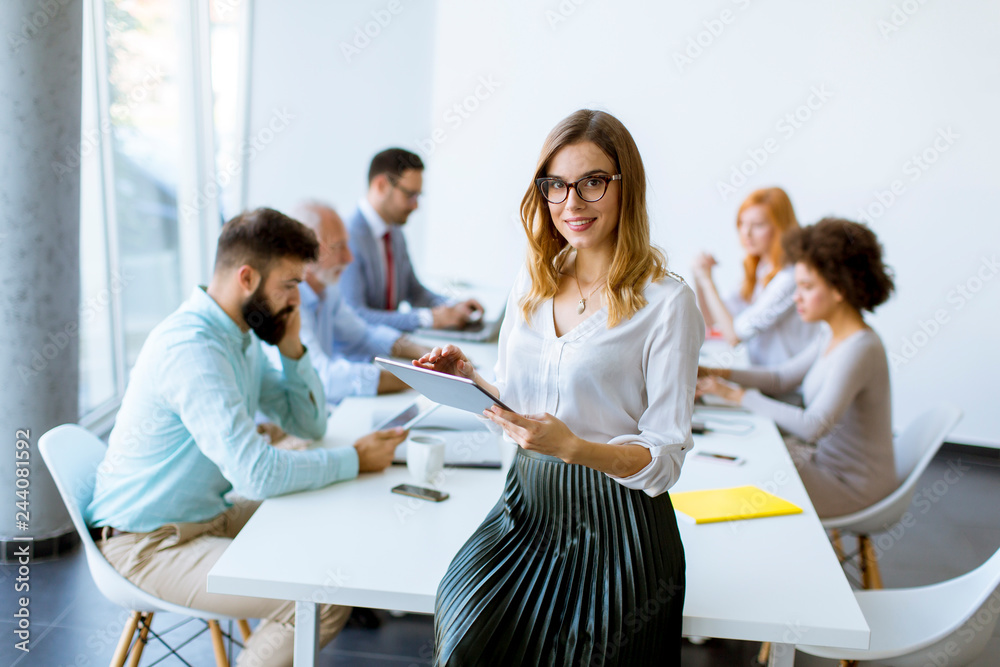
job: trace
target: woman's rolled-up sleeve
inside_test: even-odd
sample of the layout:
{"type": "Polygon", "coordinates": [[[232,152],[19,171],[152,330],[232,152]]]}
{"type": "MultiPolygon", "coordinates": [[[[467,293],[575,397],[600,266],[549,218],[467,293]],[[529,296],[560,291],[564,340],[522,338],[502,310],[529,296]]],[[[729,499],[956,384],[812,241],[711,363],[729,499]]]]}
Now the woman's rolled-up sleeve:
{"type": "Polygon", "coordinates": [[[648,403],[637,424],[638,433],[621,435],[610,440],[609,445],[638,444],[649,449],[653,460],[642,469],[629,477],[610,477],[627,488],[642,490],[650,496],[657,496],[667,491],[678,479],[686,452],[692,447],[691,425],[697,377],[699,351],[704,341],[705,324],[692,291],[685,286],[667,306],[666,314],[645,342],[644,374],[648,403]]]}

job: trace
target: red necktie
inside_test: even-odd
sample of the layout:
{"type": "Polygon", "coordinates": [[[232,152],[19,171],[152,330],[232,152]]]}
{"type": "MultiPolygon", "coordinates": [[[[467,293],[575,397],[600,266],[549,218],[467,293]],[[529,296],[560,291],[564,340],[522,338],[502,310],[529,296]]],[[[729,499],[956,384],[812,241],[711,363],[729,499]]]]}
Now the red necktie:
{"type": "Polygon", "coordinates": [[[392,249],[390,232],[386,231],[382,237],[385,252],[386,264],[386,310],[395,310],[396,306],[395,283],[394,261],[392,249]]]}

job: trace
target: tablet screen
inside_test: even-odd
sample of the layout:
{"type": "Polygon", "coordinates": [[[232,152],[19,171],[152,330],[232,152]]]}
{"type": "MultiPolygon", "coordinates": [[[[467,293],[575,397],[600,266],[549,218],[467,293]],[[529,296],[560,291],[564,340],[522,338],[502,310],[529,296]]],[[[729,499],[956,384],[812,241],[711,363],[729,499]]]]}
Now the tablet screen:
{"type": "Polygon", "coordinates": [[[395,375],[405,383],[433,401],[480,415],[495,404],[509,411],[514,411],[476,383],[466,378],[447,374],[421,368],[387,359],[377,357],[373,360],[382,367],[395,375]]]}
{"type": "Polygon", "coordinates": [[[420,406],[415,402],[397,414],[383,421],[375,426],[375,430],[384,430],[403,426],[420,413],[420,406]]]}

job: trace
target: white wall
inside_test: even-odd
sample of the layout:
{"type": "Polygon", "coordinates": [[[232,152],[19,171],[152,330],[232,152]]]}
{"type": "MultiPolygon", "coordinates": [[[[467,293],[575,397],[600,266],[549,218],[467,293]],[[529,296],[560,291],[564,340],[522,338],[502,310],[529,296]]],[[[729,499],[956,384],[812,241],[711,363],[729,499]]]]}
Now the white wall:
{"type": "Polygon", "coordinates": [[[362,188],[366,161],[375,150],[395,142],[419,151],[428,163],[423,204],[408,231],[421,272],[498,283],[509,282],[523,260],[523,233],[515,216],[544,137],[557,121],[580,107],[602,108],[620,117],[636,138],[648,170],[655,241],[668,251],[673,268],[686,276],[694,253],[707,248],[720,260],[719,282],[735,285],[741,254],[733,228],[737,204],[756,186],[785,186],[804,224],[831,213],[855,218],[897,179],[903,189],[888,209],[870,219],[897,274],[898,294],[871,319],[891,354],[916,353],[894,366],[893,381],[896,426],[905,426],[922,408],[947,399],[965,408],[966,418],[952,436],[953,441],[1000,445],[1000,425],[991,388],[1000,366],[1000,279],[983,259],[1000,258],[1000,227],[997,223],[1000,137],[995,121],[1000,104],[1000,5],[984,0],[955,4],[894,0],[799,3],[788,0],[657,4],[635,0],[477,3],[441,0],[431,7],[403,1],[404,11],[348,66],[338,48],[380,3],[334,10],[321,3],[259,1],[256,34],[272,41],[256,45],[254,103],[256,117],[281,103],[298,112],[296,124],[252,163],[251,202],[284,205],[302,194],[323,193],[350,204],[362,188]],[[770,138],[773,151],[729,197],[720,196],[718,184],[770,138]],[[957,137],[915,181],[911,156],[933,148],[938,131],[950,128],[957,137]],[[706,44],[687,64],[675,59],[698,38],[706,44]],[[938,313],[945,321],[930,337],[920,327],[938,313]],[[796,111],[808,118],[795,129],[782,120],[796,111]],[[980,290],[966,301],[955,289],[966,284],[980,290]],[[817,89],[830,97],[802,110],[817,89]],[[992,278],[977,285],[977,271],[992,278]]]}
{"type": "Polygon", "coordinates": [[[798,3],[792,1],[685,3],[571,1],[540,3],[517,0],[486,5],[445,0],[438,3],[435,50],[433,120],[442,125],[445,110],[471,92],[478,77],[491,75],[501,85],[433,154],[428,172],[428,215],[433,233],[474,247],[481,238],[490,252],[456,254],[456,272],[511,276],[521,261],[523,243],[515,214],[547,131],[560,119],[579,107],[598,107],[618,115],[635,136],[649,173],[655,240],[667,249],[674,269],[687,276],[694,253],[707,248],[720,259],[719,280],[735,285],[741,252],[733,229],[736,206],[753,188],[775,184],[787,188],[803,223],[831,213],[855,218],[897,179],[905,188],[892,205],[871,221],[897,274],[898,294],[871,319],[890,352],[901,355],[893,376],[896,427],[904,425],[922,408],[946,399],[965,408],[965,418],[952,440],[1000,445],[1000,422],[992,389],[1000,364],[1000,275],[993,275],[969,301],[954,291],[958,284],[977,288],[976,271],[991,274],[983,259],[1000,258],[998,130],[1000,51],[1000,6],[993,2],[937,3],[864,2],[798,3]],[[728,197],[721,196],[717,184],[770,137],[776,150],[728,197]],[[940,128],[958,135],[914,181],[911,156],[932,147],[940,128]],[[830,96],[799,113],[810,116],[796,128],[782,121],[821,88],[830,96]],[[917,10],[897,30],[881,35],[879,20],[891,25],[894,5],[917,10]],[[920,325],[937,313],[947,320],[932,337],[924,338],[920,325]],[[699,36],[706,45],[687,63],[674,58],[699,36]],[[903,358],[904,341],[916,342],[912,359],[903,358]],[[715,24],[725,10],[732,22],[715,24]]]}
{"type": "MultiPolygon", "coordinates": [[[[247,204],[251,207],[266,205],[286,211],[303,198],[317,198],[331,202],[346,219],[367,189],[367,172],[372,155],[392,145],[408,146],[429,133],[434,7],[406,0],[366,0],[347,3],[318,0],[254,0],[249,135],[258,138],[259,147],[249,162],[247,204]],[[267,124],[286,110],[294,117],[268,141],[267,124]]],[[[415,212],[406,228],[414,253],[420,255],[426,233],[423,210],[415,212]]]]}

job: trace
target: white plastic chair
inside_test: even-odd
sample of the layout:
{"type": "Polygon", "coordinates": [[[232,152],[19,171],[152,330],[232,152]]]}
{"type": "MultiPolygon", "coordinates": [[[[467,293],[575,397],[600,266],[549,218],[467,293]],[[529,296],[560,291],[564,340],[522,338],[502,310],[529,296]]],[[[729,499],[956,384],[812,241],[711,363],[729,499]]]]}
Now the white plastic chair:
{"type": "MultiPolygon", "coordinates": [[[[238,620],[244,642],[250,636],[250,628],[246,621],[177,605],[161,600],[137,587],[116,571],[103,555],[92,538],[83,516],[83,510],[92,500],[96,471],[106,452],[106,447],[95,435],[76,425],[68,424],[54,428],[40,437],[38,446],[42,456],[54,480],[82,542],[88,566],[94,581],[101,593],[111,601],[131,611],[111,662],[111,667],[122,667],[131,652],[130,667],[137,667],[150,632],[153,613],[164,612],[200,619],[206,622],[212,638],[216,661],[218,667],[229,667],[220,620],[238,620]],[[133,646],[133,639],[138,630],[139,635],[133,646]]],[[[175,655],[174,649],[153,631],[153,636],[175,655]]]]}
{"type": "Polygon", "coordinates": [[[847,559],[840,543],[840,530],[857,534],[861,564],[862,586],[866,589],[882,589],[881,577],[870,535],[887,531],[893,525],[900,521],[912,502],[918,481],[940,448],[946,438],[961,418],[962,412],[959,408],[951,406],[939,406],[924,413],[908,426],[894,441],[894,452],[897,478],[902,483],[893,493],[863,510],[844,516],[822,519],[822,526],[831,531],[835,549],[842,563],[847,559]]]}
{"type": "Polygon", "coordinates": [[[922,587],[884,590],[856,591],[855,595],[871,631],[870,647],[866,650],[839,649],[802,645],[796,649],[815,656],[846,661],[875,661],[891,667],[923,667],[927,665],[946,665],[950,667],[960,667],[970,664],[982,653],[993,634],[1000,612],[1000,549],[989,560],[971,572],[947,581],[922,587]]]}

